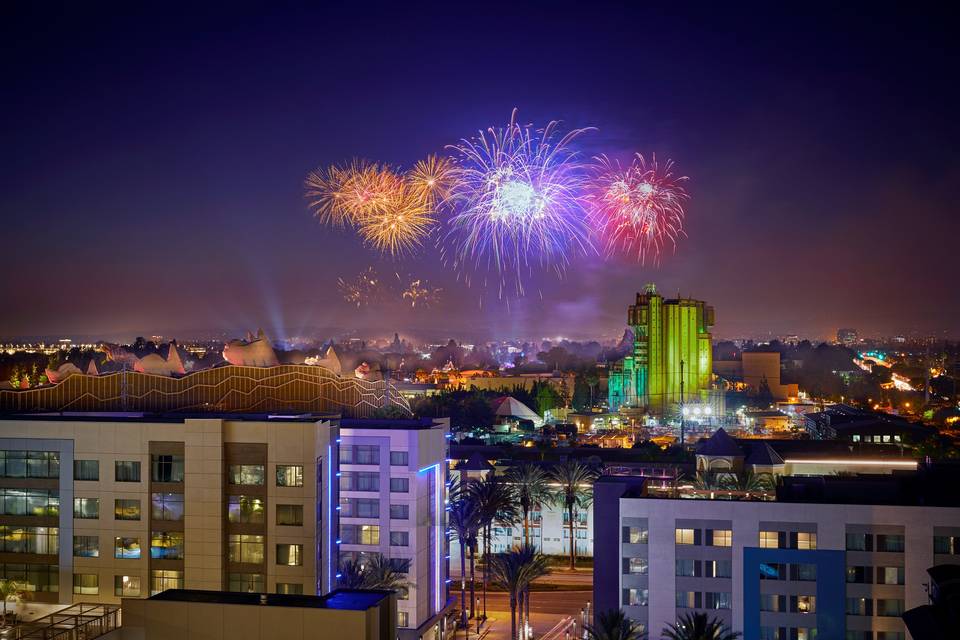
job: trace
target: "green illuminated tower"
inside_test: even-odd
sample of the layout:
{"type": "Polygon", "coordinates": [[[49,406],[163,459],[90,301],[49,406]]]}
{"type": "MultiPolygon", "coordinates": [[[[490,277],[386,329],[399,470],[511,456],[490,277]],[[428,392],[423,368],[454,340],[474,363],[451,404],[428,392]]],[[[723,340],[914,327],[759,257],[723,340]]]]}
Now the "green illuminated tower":
{"type": "Polygon", "coordinates": [[[712,366],[712,352],[710,328],[714,323],[714,310],[703,301],[682,298],[665,299],[657,293],[654,285],[650,284],[636,296],[636,303],[628,308],[628,322],[634,333],[633,353],[612,366],[609,379],[609,402],[611,411],[616,411],[622,406],[642,408],[657,416],[665,416],[670,405],[703,401],[709,388],[712,366]]]}

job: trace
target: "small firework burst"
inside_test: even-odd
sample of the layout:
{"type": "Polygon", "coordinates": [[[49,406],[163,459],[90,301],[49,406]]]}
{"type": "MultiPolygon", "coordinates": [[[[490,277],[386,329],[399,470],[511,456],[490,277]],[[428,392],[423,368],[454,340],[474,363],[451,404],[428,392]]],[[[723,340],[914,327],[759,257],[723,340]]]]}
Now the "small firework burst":
{"type": "Polygon", "coordinates": [[[406,287],[401,293],[401,299],[413,308],[429,308],[435,306],[439,301],[443,289],[430,286],[426,280],[418,279],[410,280],[406,287]]]}
{"type": "Polygon", "coordinates": [[[351,280],[338,279],[338,288],[344,300],[358,308],[376,304],[384,300],[387,288],[373,266],[366,269],[351,280]]]}
{"type": "Polygon", "coordinates": [[[365,243],[381,252],[397,256],[409,253],[420,247],[435,222],[434,212],[417,198],[411,196],[406,185],[402,183],[390,191],[384,202],[375,207],[361,219],[358,230],[365,243]]]}
{"type": "Polygon", "coordinates": [[[668,160],[661,165],[654,154],[649,164],[642,155],[637,154],[629,166],[624,167],[604,156],[597,156],[589,196],[589,219],[606,257],[619,253],[636,256],[637,261],[658,263],[663,250],[668,245],[675,248],[677,240],[684,234],[683,225],[685,215],[684,203],[689,197],[684,187],[687,176],[674,176],[672,161],[668,160]]]}
{"type": "Polygon", "coordinates": [[[448,198],[457,174],[456,165],[449,157],[435,155],[429,155],[426,159],[419,161],[406,175],[406,181],[409,187],[410,195],[421,202],[425,207],[434,210],[448,198]]]}

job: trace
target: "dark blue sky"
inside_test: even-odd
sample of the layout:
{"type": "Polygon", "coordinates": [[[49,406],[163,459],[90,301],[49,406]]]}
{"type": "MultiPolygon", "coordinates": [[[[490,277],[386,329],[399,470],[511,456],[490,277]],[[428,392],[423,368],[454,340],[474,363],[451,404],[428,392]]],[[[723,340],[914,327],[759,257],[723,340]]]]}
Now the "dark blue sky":
{"type": "Polygon", "coordinates": [[[579,335],[620,333],[632,294],[647,281],[715,304],[721,336],[793,332],[822,338],[844,325],[866,332],[960,332],[957,258],[960,132],[954,21],[928,7],[850,9],[717,4],[675,12],[645,3],[371,4],[302,9],[263,3],[144,8],[87,4],[66,9],[25,1],[0,7],[3,43],[0,196],[5,269],[0,281],[0,335],[85,334],[120,336],[187,330],[325,327],[412,331],[450,327],[451,335],[579,335]],[[305,207],[301,181],[310,168],[358,156],[405,165],[492,124],[502,124],[516,106],[523,121],[599,127],[580,145],[584,154],[650,152],[673,158],[689,177],[688,236],[658,269],[587,259],[574,260],[564,281],[541,278],[542,295],[504,308],[457,284],[433,251],[398,263],[372,255],[354,236],[319,227],[305,207]],[[334,283],[370,266],[426,277],[445,289],[446,303],[430,312],[351,308],[340,300],[334,283]]]}

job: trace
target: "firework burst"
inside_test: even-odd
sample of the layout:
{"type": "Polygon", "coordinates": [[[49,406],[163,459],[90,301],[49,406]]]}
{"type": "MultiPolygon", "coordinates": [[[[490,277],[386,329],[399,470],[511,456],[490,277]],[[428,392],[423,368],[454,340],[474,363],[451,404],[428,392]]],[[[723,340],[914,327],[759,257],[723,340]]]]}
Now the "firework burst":
{"type": "Polygon", "coordinates": [[[450,158],[444,156],[430,155],[425,159],[418,162],[406,175],[406,180],[411,196],[421,202],[427,208],[434,210],[448,198],[452,187],[455,182],[457,173],[456,166],[450,158]]]}
{"type": "Polygon", "coordinates": [[[429,308],[436,305],[439,301],[443,289],[439,288],[431,287],[426,280],[416,279],[410,281],[401,293],[401,299],[413,308],[429,308]]]}
{"type": "Polygon", "coordinates": [[[344,300],[358,308],[375,304],[381,302],[386,296],[386,288],[373,266],[366,269],[351,280],[338,279],[338,288],[344,300]]]}
{"type": "Polygon", "coordinates": [[[675,248],[678,238],[684,235],[684,202],[689,198],[684,186],[687,176],[674,176],[672,161],[668,160],[661,165],[653,155],[649,164],[642,155],[638,154],[626,168],[604,156],[597,156],[588,197],[590,225],[598,239],[598,243],[607,257],[620,253],[635,256],[638,261],[658,263],[665,246],[675,248]]]}
{"type": "Polygon", "coordinates": [[[571,256],[587,250],[591,245],[584,215],[583,170],[570,146],[571,141],[587,129],[577,129],[561,136],[555,121],[540,129],[518,124],[515,109],[508,124],[502,128],[491,128],[474,138],[449,147],[458,155],[458,174],[448,199],[453,209],[447,234],[449,245],[442,248],[451,256],[454,267],[469,284],[472,271],[496,271],[500,297],[524,294],[524,280],[534,269],[551,269],[562,275],[571,256]]]}
{"type": "Polygon", "coordinates": [[[368,245],[382,252],[396,256],[406,254],[420,247],[435,223],[433,211],[418,198],[411,195],[410,190],[405,183],[399,182],[397,186],[389,192],[383,202],[361,217],[358,230],[361,236],[368,245]]]}
{"type": "Polygon", "coordinates": [[[353,173],[350,167],[336,166],[331,166],[327,168],[320,168],[309,173],[304,182],[305,190],[305,196],[308,200],[308,206],[322,223],[338,227],[351,226],[356,223],[353,213],[348,205],[349,193],[348,186],[351,181],[353,173]]]}

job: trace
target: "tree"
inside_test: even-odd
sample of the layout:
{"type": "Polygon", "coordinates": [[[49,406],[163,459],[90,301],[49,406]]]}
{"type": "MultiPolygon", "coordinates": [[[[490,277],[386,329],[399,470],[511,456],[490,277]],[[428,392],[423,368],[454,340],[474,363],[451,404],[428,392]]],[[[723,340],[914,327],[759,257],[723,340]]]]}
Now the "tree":
{"type": "Polygon", "coordinates": [[[701,490],[708,490],[713,491],[726,489],[727,485],[722,476],[714,471],[705,471],[703,472],[698,472],[694,481],[694,488],[701,490]]]}
{"type": "Polygon", "coordinates": [[[598,614],[596,623],[585,627],[589,640],[643,640],[646,636],[640,625],[627,617],[622,609],[613,609],[598,614]]]}
{"type": "Polygon", "coordinates": [[[489,579],[489,562],[491,555],[491,549],[492,527],[495,522],[514,524],[520,519],[520,515],[511,486],[504,482],[502,477],[497,475],[493,470],[482,480],[468,484],[468,489],[478,504],[480,525],[483,535],[483,617],[487,617],[486,601],[488,583],[489,579]]]}
{"type": "Polygon", "coordinates": [[[578,412],[586,412],[592,405],[591,394],[591,390],[584,376],[579,374],[575,377],[574,386],[571,403],[574,410],[578,412]]]}
{"type": "Polygon", "coordinates": [[[410,586],[408,579],[399,562],[388,558],[379,553],[375,553],[368,557],[365,562],[348,558],[340,564],[337,581],[340,588],[372,590],[370,589],[403,590],[410,586]]]}
{"type": "MultiPolygon", "coordinates": [[[[461,485],[452,491],[452,499],[449,507],[448,522],[449,527],[456,535],[459,543],[460,551],[461,595],[461,625],[465,628],[467,624],[466,579],[467,572],[466,561],[467,548],[475,548],[475,542],[480,523],[480,514],[478,502],[465,490],[465,485],[461,485]]],[[[471,590],[473,587],[473,575],[471,574],[471,590]]],[[[471,595],[471,608],[473,605],[473,596],[471,595]]]]}
{"type": "Polygon", "coordinates": [[[688,613],[680,617],[676,624],[669,625],[663,630],[662,635],[665,640],[737,640],[741,634],[728,629],[721,619],[708,617],[706,613],[688,613]]]}
{"type": "Polygon", "coordinates": [[[541,467],[528,463],[523,463],[510,468],[506,474],[506,480],[511,486],[521,509],[524,534],[524,545],[530,545],[529,529],[530,529],[529,515],[534,506],[544,503],[550,503],[553,499],[553,492],[549,483],[549,476],[541,467]]]}
{"type": "Polygon", "coordinates": [[[517,608],[521,606],[521,624],[523,623],[522,606],[524,594],[528,592],[529,586],[532,581],[549,573],[545,557],[537,553],[532,547],[526,545],[507,552],[494,555],[490,561],[490,568],[493,581],[508,591],[511,614],[511,640],[517,640],[517,608]]]}
{"type": "Polygon", "coordinates": [[[552,384],[545,382],[540,384],[536,394],[537,411],[542,415],[560,405],[560,395],[554,388],[552,384]]]}
{"type": "Polygon", "coordinates": [[[570,459],[552,468],[550,474],[551,479],[560,486],[556,494],[558,502],[562,502],[567,517],[570,546],[569,568],[573,571],[576,567],[575,518],[578,510],[587,508],[592,501],[593,493],[593,484],[599,474],[595,468],[582,463],[578,460],[570,459]]]}
{"type": "Polygon", "coordinates": [[[752,471],[745,471],[727,478],[729,488],[747,493],[758,493],[770,491],[773,487],[773,481],[769,474],[765,473],[756,473],[752,471]]]}
{"type": "Polygon", "coordinates": [[[3,619],[2,626],[6,626],[7,620],[7,602],[10,597],[18,598],[24,589],[23,585],[13,580],[0,579],[0,596],[3,600],[3,619]]]}

